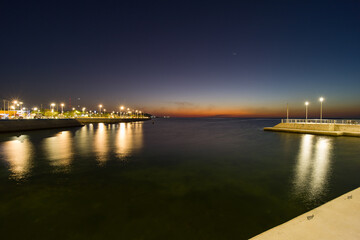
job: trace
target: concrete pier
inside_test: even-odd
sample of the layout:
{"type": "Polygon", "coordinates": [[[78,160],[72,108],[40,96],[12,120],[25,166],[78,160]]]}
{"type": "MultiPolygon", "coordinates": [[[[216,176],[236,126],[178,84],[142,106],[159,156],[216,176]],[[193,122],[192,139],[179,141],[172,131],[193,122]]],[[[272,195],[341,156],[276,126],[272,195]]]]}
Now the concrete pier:
{"type": "Polygon", "coordinates": [[[265,127],[264,130],[268,131],[289,132],[294,133],[315,134],[318,135],[341,136],[345,136],[360,137],[360,125],[341,124],[325,123],[287,123],[280,123],[273,127],[265,127]]]}
{"type": "Polygon", "coordinates": [[[75,119],[23,119],[21,120],[0,120],[0,133],[9,132],[29,131],[31,130],[50,129],[57,128],[80,127],[84,125],[75,119]]]}
{"type": "Polygon", "coordinates": [[[356,240],[360,239],[360,188],[358,188],[337,198],[323,205],[280,225],[250,239],[253,240],[316,240],[320,239],[333,240],[343,239],[352,240],[356,240]]]}

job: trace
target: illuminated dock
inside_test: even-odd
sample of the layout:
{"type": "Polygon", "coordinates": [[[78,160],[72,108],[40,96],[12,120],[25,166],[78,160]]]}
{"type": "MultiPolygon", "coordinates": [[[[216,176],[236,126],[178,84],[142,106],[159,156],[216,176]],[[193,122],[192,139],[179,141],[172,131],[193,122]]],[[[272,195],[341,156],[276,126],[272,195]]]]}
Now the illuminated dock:
{"type": "Polygon", "coordinates": [[[250,239],[253,240],[285,240],[289,239],[296,240],[324,239],[328,240],[343,239],[360,239],[360,188],[358,188],[333,200],[323,205],[280,225],[250,239]]]}
{"type": "Polygon", "coordinates": [[[288,132],[293,133],[314,134],[317,135],[342,136],[347,136],[360,137],[360,120],[329,120],[307,119],[309,120],[303,119],[282,119],[281,123],[280,123],[273,127],[265,127],[264,130],[267,131],[288,132]]]}

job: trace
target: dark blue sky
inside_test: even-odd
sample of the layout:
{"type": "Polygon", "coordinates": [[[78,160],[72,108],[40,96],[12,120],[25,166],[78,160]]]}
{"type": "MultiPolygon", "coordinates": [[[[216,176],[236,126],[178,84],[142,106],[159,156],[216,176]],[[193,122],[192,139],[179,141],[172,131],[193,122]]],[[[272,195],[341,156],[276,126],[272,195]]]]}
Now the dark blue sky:
{"type": "Polygon", "coordinates": [[[0,73],[2,98],[20,98],[30,106],[64,101],[68,106],[70,97],[74,106],[75,99],[80,98],[79,104],[90,109],[101,103],[111,111],[122,104],[158,114],[166,114],[182,116],[228,115],[235,116],[278,116],[284,113],[286,102],[290,104],[292,113],[299,116],[303,114],[304,100],[310,100],[310,113],[316,118],[319,106],[318,97],[325,96],[324,110],[328,116],[360,116],[360,1],[155,1],[0,1],[0,73]]]}

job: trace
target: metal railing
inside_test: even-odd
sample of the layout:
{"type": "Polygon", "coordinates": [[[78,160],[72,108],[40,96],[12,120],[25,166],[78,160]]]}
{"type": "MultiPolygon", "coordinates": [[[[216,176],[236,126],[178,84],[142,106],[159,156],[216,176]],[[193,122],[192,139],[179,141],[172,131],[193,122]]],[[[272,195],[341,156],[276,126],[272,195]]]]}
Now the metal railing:
{"type": "Polygon", "coordinates": [[[360,120],[354,120],[336,119],[281,119],[281,123],[287,123],[312,124],[336,124],[353,125],[360,125],[360,120]]]}

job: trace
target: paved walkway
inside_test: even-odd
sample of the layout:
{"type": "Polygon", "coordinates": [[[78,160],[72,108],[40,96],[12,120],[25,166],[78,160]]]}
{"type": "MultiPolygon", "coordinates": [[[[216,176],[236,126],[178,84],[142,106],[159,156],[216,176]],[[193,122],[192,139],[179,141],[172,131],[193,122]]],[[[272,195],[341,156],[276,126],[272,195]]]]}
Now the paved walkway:
{"type": "Polygon", "coordinates": [[[318,240],[322,239],[327,240],[343,239],[350,240],[360,240],[360,188],[358,188],[333,200],[323,205],[280,225],[252,238],[252,240],[311,240],[315,239],[318,240]]]}

